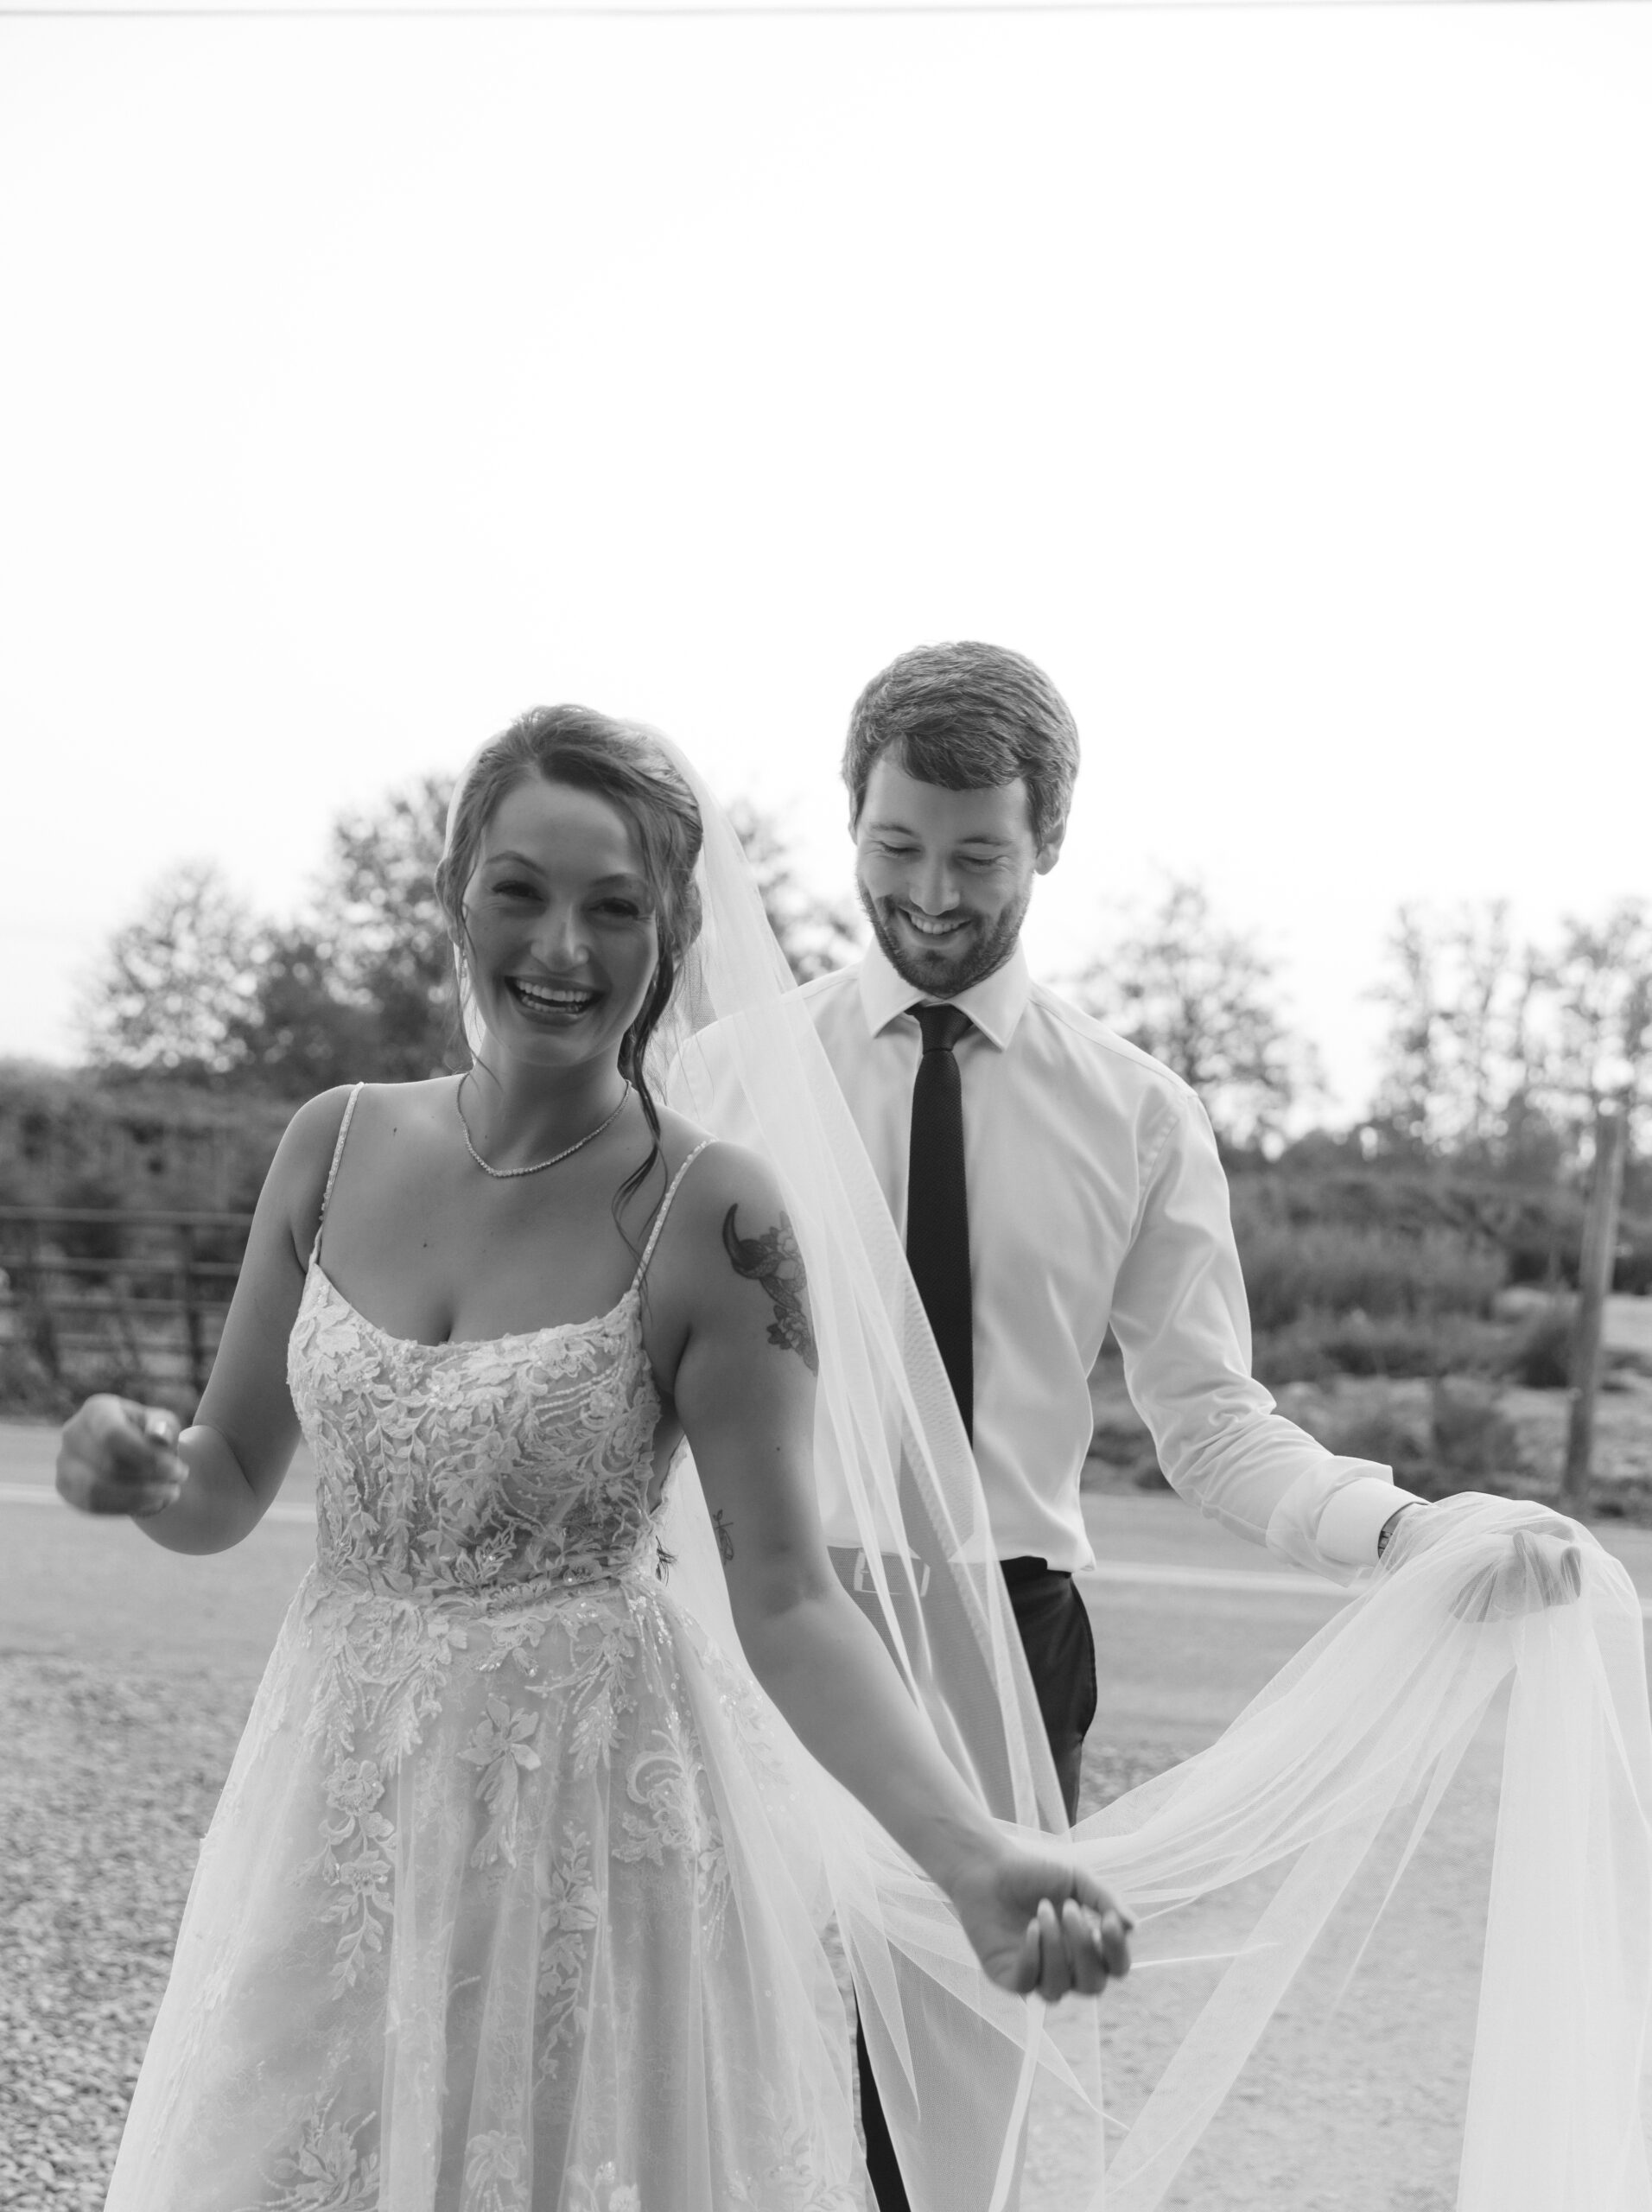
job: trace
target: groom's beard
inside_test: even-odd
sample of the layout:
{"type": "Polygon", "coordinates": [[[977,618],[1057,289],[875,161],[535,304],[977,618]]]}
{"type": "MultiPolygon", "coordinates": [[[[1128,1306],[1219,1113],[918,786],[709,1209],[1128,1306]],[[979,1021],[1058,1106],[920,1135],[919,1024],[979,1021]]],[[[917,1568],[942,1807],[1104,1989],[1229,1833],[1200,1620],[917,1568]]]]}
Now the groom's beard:
{"type": "Polygon", "coordinates": [[[874,898],[857,881],[857,892],[878,944],[893,968],[909,985],[936,999],[950,999],[1001,968],[1013,951],[1032,892],[1030,882],[1008,907],[990,917],[969,912],[968,924],[943,949],[924,947],[900,918],[904,902],[895,898],[874,898]]]}

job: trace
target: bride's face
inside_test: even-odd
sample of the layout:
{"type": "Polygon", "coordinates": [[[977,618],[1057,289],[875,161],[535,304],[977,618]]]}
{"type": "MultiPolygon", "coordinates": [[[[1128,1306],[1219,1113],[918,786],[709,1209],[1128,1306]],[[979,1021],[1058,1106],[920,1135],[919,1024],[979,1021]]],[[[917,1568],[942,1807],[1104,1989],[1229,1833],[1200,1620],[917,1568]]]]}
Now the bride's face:
{"type": "Polygon", "coordinates": [[[658,961],[657,902],[634,830],[620,810],[599,795],[531,775],[507,790],[487,823],[464,900],[471,979],[480,1012],[493,1038],[511,1055],[541,1065],[566,1066],[614,1056],[646,995],[658,961]]]}

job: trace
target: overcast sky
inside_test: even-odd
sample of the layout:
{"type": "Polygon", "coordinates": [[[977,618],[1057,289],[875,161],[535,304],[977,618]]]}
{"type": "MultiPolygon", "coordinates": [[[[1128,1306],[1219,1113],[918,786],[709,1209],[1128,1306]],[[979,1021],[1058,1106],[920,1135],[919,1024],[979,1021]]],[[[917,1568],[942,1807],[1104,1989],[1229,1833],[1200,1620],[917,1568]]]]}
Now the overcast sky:
{"type": "Polygon", "coordinates": [[[569,697],[655,721],[689,747],[721,790],[786,808],[822,885],[848,880],[836,757],[855,692],[895,652],[923,639],[984,636],[1032,653],[1073,702],[1088,750],[1068,855],[1039,894],[1028,943],[1043,973],[1071,969],[1103,931],[1103,900],[1149,893],[1166,868],[1204,874],[1223,912],[1276,956],[1351,1113],[1369,1084],[1380,940],[1397,901],[1514,896],[1532,928],[1652,887],[1652,11],[1634,4],[1135,10],[1098,14],[759,19],[0,22],[0,596],[8,833],[0,893],[0,1052],[72,1058],[74,988],[109,932],[179,860],[213,854],[247,896],[277,912],[299,900],[334,812],[425,767],[450,766],[523,704],[569,697]]]}

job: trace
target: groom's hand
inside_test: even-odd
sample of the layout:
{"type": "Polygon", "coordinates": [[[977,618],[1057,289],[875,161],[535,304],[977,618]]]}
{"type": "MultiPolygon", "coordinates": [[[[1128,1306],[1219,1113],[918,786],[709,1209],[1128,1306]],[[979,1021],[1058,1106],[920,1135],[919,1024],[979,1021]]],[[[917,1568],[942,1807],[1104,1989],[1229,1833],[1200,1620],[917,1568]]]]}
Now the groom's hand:
{"type": "Polygon", "coordinates": [[[999,1986],[1020,1995],[1036,1993],[1052,2003],[1070,1993],[1096,1996],[1130,1970],[1129,1938],[1134,1918],[1102,1885],[1057,1847],[1032,1848],[1008,1841],[994,1858],[969,1872],[952,1890],[952,1902],[988,1975],[999,1986]]]}
{"type": "MultiPolygon", "coordinates": [[[[1576,1526],[1562,1516],[1535,1507],[1503,1538],[1501,1555],[1470,1571],[1451,1604],[1455,1618],[1474,1623],[1506,1619],[1577,1602],[1584,1586],[1582,1559],[1576,1526]]],[[[1391,1573],[1449,1537],[1453,1524],[1448,1504],[1409,1507],[1393,1517],[1381,1557],[1383,1567],[1391,1573]]]]}
{"type": "Polygon", "coordinates": [[[176,1450],[180,1424],[170,1412],[102,1393],[88,1399],[64,1427],[56,1463],[56,1488],[67,1503],[85,1513],[146,1517],[175,1503],[188,1471],[176,1450]]]}

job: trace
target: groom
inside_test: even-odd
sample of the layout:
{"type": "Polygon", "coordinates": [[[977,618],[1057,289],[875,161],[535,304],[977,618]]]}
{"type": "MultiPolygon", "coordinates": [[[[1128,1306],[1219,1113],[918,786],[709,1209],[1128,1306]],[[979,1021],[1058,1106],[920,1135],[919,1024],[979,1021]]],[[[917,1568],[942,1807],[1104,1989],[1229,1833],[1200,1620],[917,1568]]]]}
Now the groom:
{"type": "MultiPolygon", "coordinates": [[[[1375,1464],[1337,1458],[1282,1417],[1249,1372],[1249,1315],[1215,1142],[1199,1101],[1177,1076],[1032,978],[1019,939],[1036,880],[1058,864],[1080,757],[1071,711],[1044,673],[1019,653],[962,642],[909,651],[871,681],[854,708],[843,761],[859,892],[876,941],[861,963],[810,983],[802,994],[897,1223],[975,1455],[990,1524],[1070,1816],[1077,1810],[1083,1743],[1097,1703],[1093,1636],[1074,1573],[1094,1563],[1080,1503],[1080,1478],[1093,1428],[1088,1381],[1109,1324],[1123,1353],[1126,1379],[1172,1485],[1204,1511],[1283,1557],[1341,1580],[1376,1560],[1388,1523],[1413,1501],[1375,1464]]],[[[879,2212],[904,2212],[907,2202],[862,2042],[862,2113],[879,2212]]]]}
{"type": "MultiPolygon", "coordinates": [[[[1097,1703],[1091,1625],[1073,1573],[1094,1562],[1080,1503],[1080,1478],[1093,1427],[1088,1381],[1109,1323],[1122,1351],[1128,1384],[1174,1488],[1236,1532],[1337,1580],[1376,1561],[1386,1527],[1410,1500],[1373,1464],[1336,1458],[1285,1419],[1249,1374],[1249,1325],[1223,1173],[1204,1110],[1179,1078],[1030,976],[1019,936],[1036,880],[1058,863],[1080,757],[1074,718],[1047,677],[1019,653],[963,642],[909,651],[867,683],[853,711],[843,761],[858,890],[876,942],[861,963],[808,985],[804,996],[898,1223],[975,1453],[995,1542],[1071,1817],[1077,1808],[1083,1742],[1097,1703]]],[[[862,2098],[871,2174],[880,2212],[903,2212],[906,2201],[862,2048],[862,2098]]]]}

